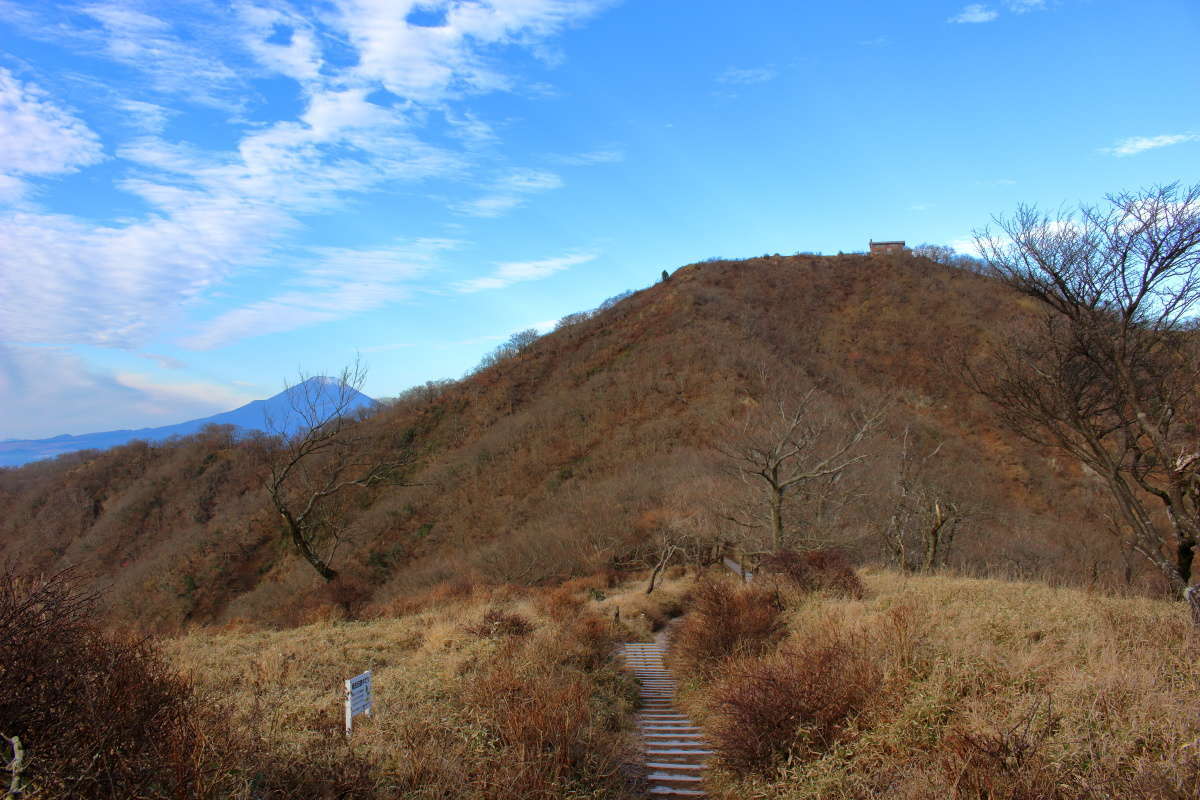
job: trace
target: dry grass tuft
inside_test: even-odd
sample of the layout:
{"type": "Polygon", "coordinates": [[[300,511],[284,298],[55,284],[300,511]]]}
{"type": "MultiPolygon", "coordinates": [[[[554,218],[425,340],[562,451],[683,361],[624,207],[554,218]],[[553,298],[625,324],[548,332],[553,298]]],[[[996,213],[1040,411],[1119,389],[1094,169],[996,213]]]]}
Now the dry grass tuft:
{"type": "Polygon", "coordinates": [[[519,614],[508,612],[501,609],[491,608],[484,614],[482,619],[477,623],[467,626],[467,630],[471,633],[482,638],[497,638],[513,636],[524,636],[530,633],[534,627],[530,621],[519,614]]]}

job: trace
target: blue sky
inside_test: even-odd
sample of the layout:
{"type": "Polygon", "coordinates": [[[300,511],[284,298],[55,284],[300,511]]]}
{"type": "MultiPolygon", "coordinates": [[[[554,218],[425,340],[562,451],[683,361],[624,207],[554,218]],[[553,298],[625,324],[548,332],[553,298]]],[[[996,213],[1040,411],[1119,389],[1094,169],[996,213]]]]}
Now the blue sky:
{"type": "Polygon", "coordinates": [[[277,391],[298,371],[333,372],[360,353],[370,369],[367,392],[384,397],[423,380],[460,376],[506,336],[652,283],[666,269],[709,257],[864,249],[869,238],[960,244],[994,215],[1025,201],[1056,207],[1154,183],[1200,181],[1200,5],[1193,0],[997,0],[993,2],[716,2],[712,0],[325,0],[0,2],[0,439],[166,424],[220,411],[277,391]]]}

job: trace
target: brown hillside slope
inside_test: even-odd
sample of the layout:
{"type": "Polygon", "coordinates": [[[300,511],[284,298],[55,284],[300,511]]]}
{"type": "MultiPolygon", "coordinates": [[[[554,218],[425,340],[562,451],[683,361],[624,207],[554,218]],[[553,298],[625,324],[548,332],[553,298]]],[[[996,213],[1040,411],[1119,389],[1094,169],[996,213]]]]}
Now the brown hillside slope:
{"type": "Polygon", "coordinates": [[[352,524],[335,560],[343,578],[328,586],[289,551],[260,486],[262,440],[236,443],[220,430],[161,446],[131,445],[101,454],[79,454],[0,473],[0,556],[29,571],[75,564],[109,588],[107,599],[116,618],[159,629],[242,618],[285,624],[371,601],[382,602],[438,581],[470,573],[491,581],[535,583],[634,562],[639,543],[671,520],[713,527],[712,500],[734,489],[719,472],[720,458],[711,447],[762,394],[763,368],[799,373],[845,408],[889,400],[889,419],[860,480],[861,493],[839,524],[838,537],[860,557],[878,556],[877,528],[888,512],[899,436],[906,427],[925,442],[945,441],[939,468],[970,501],[974,519],[953,560],[962,567],[1059,572],[1079,581],[1114,573],[1120,553],[1095,537],[1095,488],[992,424],[987,410],[941,363],[950,352],[983,352],[1011,320],[1029,312],[1018,299],[984,277],[913,257],[779,257],[694,264],[586,320],[546,335],[525,352],[434,393],[401,401],[364,423],[377,435],[412,442],[419,456],[412,486],[375,488],[346,499],[352,524]]]}

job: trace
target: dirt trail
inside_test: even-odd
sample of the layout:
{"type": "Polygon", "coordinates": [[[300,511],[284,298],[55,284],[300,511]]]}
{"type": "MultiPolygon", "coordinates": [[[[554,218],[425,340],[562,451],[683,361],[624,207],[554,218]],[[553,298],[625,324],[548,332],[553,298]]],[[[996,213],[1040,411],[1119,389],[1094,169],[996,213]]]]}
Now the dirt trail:
{"type": "Polygon", "coordinates": [[[711,754],[700,729],[674,705],[677,683],[663,663],[667,642],[667,629],[658,634],[654,643],[626,643],[622,651],[626,664],[639,680],[642,707],[635,717],[635,723],[643,743],[643,758],[652,797],[672,796],[705,797],[702,774],[707,759],[711,754]]]}

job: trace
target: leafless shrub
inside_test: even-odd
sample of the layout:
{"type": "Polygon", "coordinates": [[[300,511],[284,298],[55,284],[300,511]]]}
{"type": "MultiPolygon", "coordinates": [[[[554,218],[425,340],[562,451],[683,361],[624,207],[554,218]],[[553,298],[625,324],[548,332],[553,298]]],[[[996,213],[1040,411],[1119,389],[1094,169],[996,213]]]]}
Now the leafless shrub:
{"type": "Polygon", "coordinates": [[[804,552],[782,551],[764,556],[759,563],[759,574],[764,576],[777,575],[787,579],[803,592],[816,592],[845,598],[862,599],[865,588],[844,553],[838,549],[829,548],[804,552]]]}
{"type": "Polygon", "coordinates": [[[7,572],[0,574],[0,712],[0,734],[20,738],[26,752],[25,780],[35,796],[90,797],[154,797],[203,796],[210,786],[199,762],[204,736],[195,725],[202,712],[187,681],[173,672],[149,641],[105,637],[95,626],[95,598],[80,591],[70,573],[62,572],[43,579],[22,580],[7,572]]]}
{"type": "Polygon", "coordinates": [[[882,674],[865,642],[834,624],[828,624],[776,653],[733,662],[712,688],[714,712],[713,739],[722,763],[738,774],[765,770],[782,758],[809,758],[827,749],[842,734],[847,720],[875,693],[882,674]]]}
{"type": "Polygon", "coordinates": [[[674,638],[673,653],[686,670],[707,674],[719,663],[730,656],[759,654],[767,650],[780,640],[785,631],[780,616],[784,607],[777,593],[770,589],[753,585],[741,586],[727,582],[711,581],[697,586],[690,598],[689,611],[674,638]]]}

